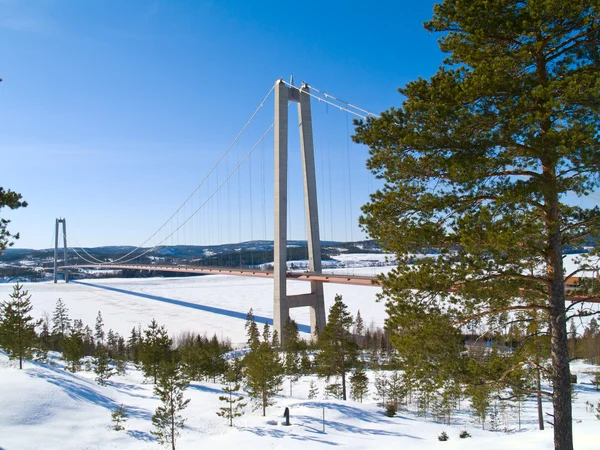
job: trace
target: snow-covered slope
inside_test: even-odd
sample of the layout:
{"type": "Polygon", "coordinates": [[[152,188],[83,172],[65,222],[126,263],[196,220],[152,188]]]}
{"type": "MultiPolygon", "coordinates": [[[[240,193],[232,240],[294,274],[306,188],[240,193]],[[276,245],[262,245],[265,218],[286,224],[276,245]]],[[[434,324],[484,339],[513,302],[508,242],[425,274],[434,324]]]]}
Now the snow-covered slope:
{"type": "MultiPolygon", "coordinates": [[[[268,408],[266,418],[247,406],[245,415],[236,421],[236,428],[229,428],[223,419],[216,416],[221,386],[209,383],[192,383],[184,396],[192,401],[183,413],[187,420],[178,449],[220,449],[243,448],[249,450],[271,448],[298,450],[341,447],[351,449],[488,449],[552,449],[552,430],[537,431],[534,401],[525,402],[522,414],[522,429],[518,432],[514,412],[511,421],[512,433],[484,431],[474,424],[466,411],[466,401],[449,426],[419,417],[411,410],[401,412],[394,418],[387,418],[371,398],[362,403],[317,399],[307,400],[309,380],[317,381],[321,393],[324,384],[312,377],[305,377],[294,389],[294,397],[279,396],[275,406],[268,408]],[[292,427],[281,425],[284,407],[290,407],[292,427]],[[437,437],[444,430],[451,438],[446,442],[438,442],[437,437]],[[458,434],[465,428],[473,437],[460,440],[458,434]],[[325,432],[323,432],[323,410],[325,414],[325,432]]],[[[65,371],[57,355],[52,355],[56,366],[27,363],[21,371],[0,352],[0,448],[10,450],[46,449],[50,450],[87,449],[160,449],[151,434],[151,416],[159,403],[152,393],[152,384],[144,384],[142,375],[131,366],[128,376],[111,378],[108,386],[102,387],[93,382],[93,373],[81,372],[74,374],[65,371]],[[130,414],[125,431],[117,432],[111,429],[111,412],[122,403],[130,414]]],[[[591,366],[577,364],[572,367],[579,377],[574,405],[575,448],[582,450],[597,449],[600,441],[600,423],[591,412],[586,411],[586,402],[596,404],[600,398],[600,392],[594,390],[585,371],[594,370],[591,366]]],[[[550,406],[546,403],[545,410],[550,413],[550,406]]]]}

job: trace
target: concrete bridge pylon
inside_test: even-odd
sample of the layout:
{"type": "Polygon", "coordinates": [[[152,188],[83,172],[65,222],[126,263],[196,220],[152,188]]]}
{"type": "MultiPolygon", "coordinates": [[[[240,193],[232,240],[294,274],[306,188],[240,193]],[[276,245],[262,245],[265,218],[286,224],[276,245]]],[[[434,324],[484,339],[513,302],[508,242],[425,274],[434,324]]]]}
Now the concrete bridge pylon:
{"type": "Polygon", "coordinates": [[[288,182],[288,103],[293,102],[298,103],[298,116],[300,135],[300,145],[303,175],[305,208],[308,246],[309,270],[318,274],[322,272],[321,253],[316,184],[314,149],[310,98],[308,85],[304,84],[299,88],[288,85],[281,79],[275,83],[274,157],[274,293],[273,326],[282,340],[282,332],[291,308],[310,307],[310,323],[312,337],[316,337],[326,324],[323,288],[322,283],[311,282],[311,293],[296,295],[287,295],[287,222],[288,200],[287,196],[288,182]]]}

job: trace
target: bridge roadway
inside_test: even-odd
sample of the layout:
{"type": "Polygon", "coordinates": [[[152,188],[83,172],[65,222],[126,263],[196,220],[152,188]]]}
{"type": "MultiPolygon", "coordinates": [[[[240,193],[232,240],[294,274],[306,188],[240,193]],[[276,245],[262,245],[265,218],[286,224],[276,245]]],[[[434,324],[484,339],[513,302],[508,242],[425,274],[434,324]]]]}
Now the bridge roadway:
{"type": "MultiPolygon", "coordinates": [[[[167,272],[232,275],[249,277],[274,278],[273,271],[244,268],[188,266],[132,264],[99,264],[97,265],[70,265],[58,267],[61,269],[93,268],[100,269],[120,269],[143,270],[167,272]]],[[[292,280],[317,282],[369,286],[380,285],[379,280],[374,277],[323,273],[290,271],[292,272],[287,272],[286,277],[292,280]]]]}
{"type": "MultiPolygon", "coordinates": [[[[232,275],[236,276],[270,278],[274,277],[273,271],[244,268],[214,267],[163,265],[129,264],[99,264],[97,265],[71,265],[58,267],[61,269],[93,268],[100,269],[120,269],[143,270],[166,272],[210,274],[232,275]]],[[[380,286],[381,284],[377,278],[370,276],[363,276],[308,272],[291,271],[286,274],[287,279],[302,281],[367,286],[380,286]]],[[[600,299],[595,295],[571,295],[566,298],[567,301],[577,302],[600,303],[600,299]]],[[[566,292],[579,283],[579,277],[570,277],[566,282],[566,292]]],[[[457,290],[453,288],[449,292],[457,290]]]]}

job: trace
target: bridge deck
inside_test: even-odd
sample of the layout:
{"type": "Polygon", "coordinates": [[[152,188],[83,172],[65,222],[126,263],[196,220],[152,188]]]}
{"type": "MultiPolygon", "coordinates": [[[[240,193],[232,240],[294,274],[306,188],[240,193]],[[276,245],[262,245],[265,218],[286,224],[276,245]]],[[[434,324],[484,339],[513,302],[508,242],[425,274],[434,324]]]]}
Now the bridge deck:
{"type": "MultiPolygon", "coordinates": [[[[120,269],[143,270],[167,272],[229,275],[251,277],[274,278],[274,271],[261,270],[246,268],[211,267],[189,266],[152,265],[136,264],[99,264],[97,265],[82,265],[62,266],[58,269],[94,268],[101,269],[120,269]]],[[[377,278],[369,276],[365,276],[334,274],[323,273],[291,271],[287,273],[287,278],[293,280],[314,282],[369,286],[379,286],[381,283],[377,278]]],[[[579,301],[593,303],[600,303],[596,296],[575,295],[571,295],[566,298],[567,301],[579,301]]],[[[580,277],[572,277],[566,280],[567,288],[568,292],[573,285],[578,283],[580,277]]]]}
{"type": "MultiPolygon", "coordinates": [[[[214,267],[185,266],[152,265],[136,264],[100,264],[96,265],[83,265],[61,266],[60,269],[92,268],[103,269],[120,269],[143,270],[166,272],[232,275],[237,276],[271,278],[275,277],[273,271],[244,268],[214,267]]],[[[348,275],[308,272],[287,272],[287,278],[292,280],[355,285],[371,286],[380,284],[376,277],[364,276],[348,275]]]]}

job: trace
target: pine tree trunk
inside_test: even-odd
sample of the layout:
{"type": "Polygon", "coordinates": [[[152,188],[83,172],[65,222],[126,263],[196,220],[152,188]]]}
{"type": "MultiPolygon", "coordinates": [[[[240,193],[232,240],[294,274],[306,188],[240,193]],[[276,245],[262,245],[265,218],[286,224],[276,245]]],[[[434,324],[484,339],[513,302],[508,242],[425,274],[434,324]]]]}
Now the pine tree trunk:
{"type": "Polygon", "coordinates": [[[567,334],[564,300],[564,289],[561,271],[559,282],[553,284],[551,312],[551,340],[553,375],[552,373],[553,389],[554,427],[554,436],[555,450],[573,450],[572,415],[571,390],[567,334]],[[562,292],[555,289],[555,285],[560,285],[562,292]]]}
{"type": "MultiPolygon", "coordinates": [[[[537,401],[538,419],[539,429],[544,431],[544,423],[542,405],[541,382],[541,370],[538,365],[536,372],[536,377],[537,385],[536,383],[537,395],[537,401]]],[[[538,363],[539,365],[539,360],[538,363]]]]}
{"type": "Polygon", "coordinates": [[[175,408],[173,400],[172,393],[171,394],[171,402],[170,400],[171,406],[170,410],[171,418],[171,438],[172,450],[176,450],[175,447],[175,408]]]}
{"type": "Polygon", "coordinates": [[[553,396],[554,420],[554,440],[555,450],[573,450],[572,413],[571,392],[565,300],[562,252],[562,238],[560,227],[559,199],[556,189],[555,166],[548,167],[544,163],[544,175],[549,178],[552,188],[546,197],[549,208],[548,221],[548,241],[549,259],[548,269],[551,281],[550,314],[553,396]]]}

